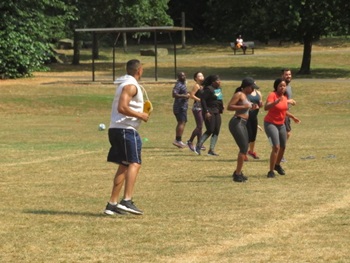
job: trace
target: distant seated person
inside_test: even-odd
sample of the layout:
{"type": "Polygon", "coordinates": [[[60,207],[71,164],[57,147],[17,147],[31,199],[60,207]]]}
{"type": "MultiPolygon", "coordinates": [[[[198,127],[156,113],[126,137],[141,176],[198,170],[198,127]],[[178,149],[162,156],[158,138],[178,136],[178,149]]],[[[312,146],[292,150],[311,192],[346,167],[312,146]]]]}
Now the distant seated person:
{"type": "Polygon", "coordinates": [[[236,40],[236,46],[238,49],[241,48],[245,51],[247,47],[244,45],[243,40],[241,36],[242,35],[239,35],[236,40]]]}

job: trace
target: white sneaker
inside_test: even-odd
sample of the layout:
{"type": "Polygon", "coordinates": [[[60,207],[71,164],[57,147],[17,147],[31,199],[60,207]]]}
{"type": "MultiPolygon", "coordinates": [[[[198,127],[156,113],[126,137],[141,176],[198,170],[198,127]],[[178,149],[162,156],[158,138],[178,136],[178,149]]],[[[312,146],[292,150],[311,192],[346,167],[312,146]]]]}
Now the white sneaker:
{"type": "Polygon", "coordinates": [[[174,140],[173,145],[179,148],[183,148],[187,147],[187,144],[186,144],[181,141],[174,140]]]}

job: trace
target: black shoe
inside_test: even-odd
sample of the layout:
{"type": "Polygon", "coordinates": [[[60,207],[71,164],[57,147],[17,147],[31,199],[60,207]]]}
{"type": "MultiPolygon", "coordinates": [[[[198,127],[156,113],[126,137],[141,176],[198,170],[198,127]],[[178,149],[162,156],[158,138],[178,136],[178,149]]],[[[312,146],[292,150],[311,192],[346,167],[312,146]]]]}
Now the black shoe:
{"type": "Polygon", "coordinates": [[[279,173],[277,174],[284,175],[285,175],[285,172],[283,168],[279,165],[275,165],[274,170],[275,170],[279,173]]]}
{"type": "Polygon", "coordinates": [[[133,200],[121,200],[119,204],[116,206],[120,209],[124,211],[139,215],[142,215],[143,213],[143,211],[142,211],[136,207],[132,201],[133,200]]]}
{"type": "Polygon", "coordinates": [[[220,155],[216,153],[212,150],[209,150],[207,154],[207,155],[212,156],[218,156],[220,155]]]}
{"type": "Polygon", "coordinates": [[[121,210],[116,206],[118,205],[113,205],[109,203],[108,202],[104,211],[105,214],[110,215],[114,215],[118,214],[120,215],[124,215],[127,213],[122,210],[121,210]]]}
{"type": "Polygon", "coordinates": [[[274,178],[275,177],[275,173],[273,171],[269,171],[267,175],[267,178],[274,178]]]}
{"type": "Polygon", "coordinates": [[[201,146],[197,144],[195,148],[195,151],[194,152],[199,155],[201,155],[201,146]]]}
{"type": "Polygon", "coordinates": [[[243,178],[246,182],[248,179],[249,178],[242,173],[244,172],[241,172],[242,179],[243,178]]]}
{"type": "Polygon", "coordinates": [[[247,179],[247,177],[242,174],[238,175],[235,171],[232,176],[233,177],[233,181],[236,182],[245,182],[247,179]]]}

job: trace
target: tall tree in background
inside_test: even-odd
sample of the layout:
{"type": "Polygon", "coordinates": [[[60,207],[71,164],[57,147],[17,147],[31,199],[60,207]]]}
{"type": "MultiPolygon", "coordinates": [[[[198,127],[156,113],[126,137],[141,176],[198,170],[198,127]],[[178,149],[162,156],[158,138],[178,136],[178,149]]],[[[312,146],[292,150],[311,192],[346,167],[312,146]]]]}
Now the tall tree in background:
{"type": "MultiPolygon", "coordinates": [[[[106,0],[93,1],[89,0],[78,0],[75,5],[78,11],[77,16],[76,26],[82,28],[97,28],[120,27],[159,26],[172,25],[173,23],[170,17],[167,13],[169,0],[106,0]]],[[[64,0],[69,1],[71,0],[64,0]]]]}
{"type": "Polygon", "coordinates": [[[97,1],[83,0],[38,0],[34,1],[24,0],[19,1],[11,0],[0,2],[0,77],[7,78],[14,78],[31,75],[33,71],[45,69],[44,62],[47,60],[51,53],[50,43],[61,38],[73,36],[74,28],[99,27],[120,27],[127,26],[131,27],[165,25],[172,25],[172,21],[166,12],[168,8],[167,4],[169,0],[101,0],[97,1]]]}
{"type": "Polygon", "coordinates": [[[311,56],[313,43],[322,36],[341,34],[348,33],[350,25],[348,15],[350,12],[349,0],[334,0],[330,1],[320,0],[282,0],[278,1],[270,0],[246,0],[244,5],[239,5],[231,0],[222,0],[219,6],[215,0],[209,0],[208,7],[206,15],[207,23],[212,29],[216,29],[215,36],[221,38],[227,36],[228,32],[234,28],[241,31],[244,30],[245,35],[261,40],[266,41],[277,38],[290,41],[301,42],[304,46],[302,62],[299,73],[304,74],[310,74],[311,70],[311,56]]]}
{"type": "Polygon", "coordinates": [[[76,6],[79,12],[77,14],[77,20],[74,27],[85,28],[99,28],[122,27],[160,26],[173,25],[173,22],[167,13],[168,5],[167,7],[168,0],[105,0],[94,1],[88,0],[81,0],[77,2],[76,6]]]}
{"type": "Polygon", "coordinates": [[[204,15],[207,10],[207,0],[170,0],[168,4],[169,8],[168,13],[174,21],[174,25],[179,26],[183,26],[181,21],[182,13],[185,13],[185,26],[193,28],[193,31],[187,36],[193,41],[198,42],[202,40],[206,40],[210,39],[210,35],[207,27],[205,24],[205,19],[204,15]]]}
{"type": "Polygon", "coordinates": [[[261,2],[256,1],[252,6],[250,15],[251,19],[247,21],[247,27],[254,28],[256,33],[263,32],[264,36],[260,34],[260,38],[267,40],[276,36],[283,40],[298,42],[302,43],[304,47],[303,52],[303,56],[299,74],[311,74],[311,59],[313,42],[319,40],[321,36],[346,34],[349,30],[349,26],[348,16],[344,15],[350,12],[349,2],[346,0],[323,1],[319,0],[288,0],[278,1],[266,0],[261,2]],[[254,26],[252,21],[255,21],[254,26]]]}
{"type": "Polygon", "coordinates": [[[0,77],[9,77],[13,78],[30,75],[34,71],[40,69],[50,53],[49,43],[63,37],[72,37],[75,28],[159,26],[172,25],[174,20],[179,26],[181,11],[186,13],[186,26],[194,27],[192,40],[209,39],[214,38],[220,41],[232,41],[238,33],[243,34],[245,38],[260,40],[267,42],[271,39],[300,42],[304,45],[303,57],[299,73],[309,74],[311,70],[311,56],[313,43],[322,36],[342,34],[348,34],[350,25],[350,6],[348,0],[334,0],[330,1],[322,0],[245,0],[244,2],[236,0],[223,0],[219,1],[209,0],[102,0],[97,1],[85,0],[39,0],[35,1],[23,0],[19,1],[9,0],[0,2],[0,77]]]}
{"type": "Polygon", "coordinates": [[[0,2],[0,77],[5,78],[14,78],[28,76],[34,71],[43,69],[44,62],[47,60],[51,53],[49,44],[53,39],[62,37],[62,30],[65,26],[67,20],[72,19],[70,9],[64,2],[57,0],[39,0],[35,1],[23,0],[19,1],[9,0],[0,2]]]}
{"type": "MultiPolygon", "coordinates": [[[[84,0],[77,1],[76,6],[79,12],[77,14],[77,19],[72,27],[72,31],[76,28],[100,28],[123,27],[159,26],[171,26],[173,23],[170,17],[166,12],[168,8],[167,4],[169,0],[102,0],[98,1],[84,0]]],[[[94,49],[94,58],[98,59],[98,39],[95,38],[94,49]]],[[[74,55],[73,64],[79,64],[79,52],[75,48],[74,55]]],[[[149,37],[150,33],[136,33],[131,37],[135,38],[139,38],[143,35],[144,36],[149,37]]],[[[125,51],[127,47],[127,39],[126,34],[123,34],[123,46],[125,51]]],[[[87,33],[84,37],[91,37],[87,33]]],[[[110,39],[110,41],[115,41],[115,39],[110,39]]],[[[104,35],[100,35],[101,38],[104,35]]]]}

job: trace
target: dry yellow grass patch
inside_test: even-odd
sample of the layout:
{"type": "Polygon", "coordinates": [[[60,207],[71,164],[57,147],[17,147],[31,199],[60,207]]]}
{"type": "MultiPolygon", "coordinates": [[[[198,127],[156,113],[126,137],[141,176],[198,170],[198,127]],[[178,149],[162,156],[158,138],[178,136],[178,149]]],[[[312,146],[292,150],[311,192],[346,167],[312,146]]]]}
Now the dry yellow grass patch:
{"type": "MultiPolygon", "coordinates": [[[[174,81],[170,78],[154,83],[151,74],[142,81],[155,108],[150,121],[142,125],[140,132],[145,141],[143,151],[143,164],[135,191],[134,200],[145,212],[145,216],[106,217],[102,212],[109,197],[115,165],[106,163],[106,155],[109,146],[106,131],[98,131],[99,122],[108,125],[111,103],[116,88],[107,81],[90,82],[89,70],[65,72],[36,73],[34,78],[1,81],[0,179],[0,262],[9,262],[345,262],[349,261],[350,182],[348,158],[350,117],[350,92],[346,75],[341,67],[336,67],[343,79],[304,79],[297,77],[293,80],[293,92],[298,105],[291,110],[303,121],[300,125],[293,125],[293,134],[288,143],[284,167],[288,175],[271,180],[266,178],[270,149],[265,134],[259,131],[256,146],[261,159],[244,163],[244,172],[250,178],[246,184],[233,183],[231,178],[236,162],[237,148],[227,126],[232,113],[224,112],[222,127],[216,151],[221,155],[215,158],[204,155],[196,156],[187,149],[179,150],[172,145],[176,123],[172,111],[171,89],[174,81]]],[[[227,102],[246,71],[253,71],[265,98],[271,89],[275,70],[282,66],[275,61],[284,61],[284,54],[277,52],[275,56],[252,56],[244,58],[249,65],[241,71],[232,66],[232,57],[226,59],[227,64],[212,65],[203,58],[203,66],[208,72],[223,75],[224,98],[227,102]],[[254,64],[254,60],[265,60],[266,68],[254,64]],[[233,70],[236,74],[230,79],[228,73],[233,70]]],[[[181,54],[180,65],[186,65],[188,77],[195,68],[192,64],[196,57],[192,54],[181,54]]],[[[190,111],[183,140],[188,138],[195,125],[190,111]]],[[[299,58],[290,56],[290,64],[298,64],[299,58]]],[[[98,71],[107,80],[111,72],[98,71]]],[[[322,67],[321,73],[327,77],[330,72],[322,67]]],[[[223,57],[228,53],[224,50],[217,54],[223,57]]],[[[265,114],[262,110],[259,116],[260,123],[265,114]]],[[[333,53],[326,53],[329,61],[333,53]]],[[[146,71],[152,69],[151,61],[146,71]]]]}

